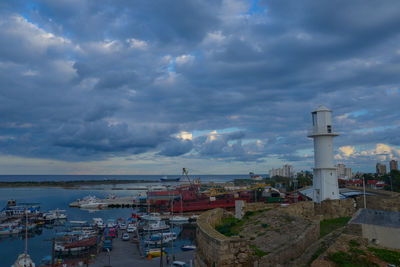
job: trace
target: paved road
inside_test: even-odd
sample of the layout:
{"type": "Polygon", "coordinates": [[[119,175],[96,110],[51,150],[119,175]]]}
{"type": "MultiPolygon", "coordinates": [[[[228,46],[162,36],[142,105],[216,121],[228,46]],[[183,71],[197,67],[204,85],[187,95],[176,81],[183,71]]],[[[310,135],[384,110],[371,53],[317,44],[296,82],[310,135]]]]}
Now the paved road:
{"type": "MultiPolygon", "coordinates": [[[[109,260],[112,267],[151,267],[160,266],[160,258],[158,257],[154,258],[150,260],[141,257],[136,243],[133,243],[129,241],[122,241],[121,238],[115,238],[113,241],[113,249],[108,256],[108,252],[102,252],[95,257],[95,263],[88,265],[91,267],[100,267],[109,266],[109,260]]],[[[193,250],[188,252],[183,252],[175,254],[176,260],[184,261],[188,263],[193,259],[193,250]]],[[[167,267],[166,259],[164,255],[163,260],[164,258],[163,266],[167,267]]]]}

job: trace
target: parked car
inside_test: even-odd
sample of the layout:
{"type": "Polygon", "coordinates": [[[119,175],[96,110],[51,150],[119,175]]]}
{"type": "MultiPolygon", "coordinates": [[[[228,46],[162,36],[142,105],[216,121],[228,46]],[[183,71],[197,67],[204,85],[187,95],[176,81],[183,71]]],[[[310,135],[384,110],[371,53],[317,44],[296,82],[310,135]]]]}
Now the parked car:
{"type": "Polygon", "coordinates": [[[121,223],[120,225],[119,223],[119,229],[124,230],[128,229],[127,228],[127,225],[125,223],[121,223]]]}
{"type": "Polygon", "coordinates": [[[130,237],[128,233],[124,233],[122,236],[122,240],[125,241],[129,241],[130,239],[130,237]]]}
{"type": "Polygon", "coordinates": [[[184,262],[180,261],[174,261],[172,264],[173,267],[189,267],[189,265],[184,262]]]}
{"type": "Polygon", "coordinates": [[[134,226],[129,225],[126,231],[129,233],[132,233],[136,231],[136,227],[134,226]]]}

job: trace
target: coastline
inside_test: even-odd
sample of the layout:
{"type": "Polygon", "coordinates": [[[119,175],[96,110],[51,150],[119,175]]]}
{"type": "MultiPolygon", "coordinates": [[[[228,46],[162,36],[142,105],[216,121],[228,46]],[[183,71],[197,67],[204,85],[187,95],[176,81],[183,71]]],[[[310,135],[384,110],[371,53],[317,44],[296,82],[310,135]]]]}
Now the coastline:
{"type": "Polygon", "coordinates": [[[0,182],[0,188],[4,188],[27,187],[44,187],[42,188],[51,187],[56,187],[68,189],[76,189],[82,186],[106,185],[128,184],[139,183],[161,183],[160,181],[154,180],[77,180],[73,181],[16,181],[12,182],[10,181],[4,182],[0,182]]]}

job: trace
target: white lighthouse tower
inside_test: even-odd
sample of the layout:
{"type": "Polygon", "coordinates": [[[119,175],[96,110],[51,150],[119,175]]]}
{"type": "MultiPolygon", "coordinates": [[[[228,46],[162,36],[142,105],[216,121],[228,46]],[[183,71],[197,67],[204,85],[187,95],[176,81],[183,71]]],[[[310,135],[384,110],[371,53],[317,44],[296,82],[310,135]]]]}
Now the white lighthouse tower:
{"type": "Polygon", "coordinates": [[[315,165],[313,173],[313,201],[319,203],[324,200],[329,199],[339,199],[339,190],[338,185],[337,170],[334,165],[334,161],[333,138],[339,134],[333,132],[332,123],[332,111],[321,105],[316,110],[312,112],[312,121],[313,125],[311,133],[307,136],[314,139],[314,155],[315,165]]]}

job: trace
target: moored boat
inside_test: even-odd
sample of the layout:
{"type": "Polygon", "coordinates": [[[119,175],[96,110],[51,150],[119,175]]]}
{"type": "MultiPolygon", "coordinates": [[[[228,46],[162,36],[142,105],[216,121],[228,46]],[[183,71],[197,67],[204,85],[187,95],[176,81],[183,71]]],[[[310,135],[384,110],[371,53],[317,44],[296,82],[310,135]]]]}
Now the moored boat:
{"type": "Polygon", "coordinates": [[[11,267],[35,267],[35,263],[32,260],[28,254],[20,254],[15,262],[11,267]]]}
{"type": "Polygon", "coordinates": [[[189,221],[189,218],[188,217],[180,216],[172,216],[169,220],[170,223],[185,223],[189,221]]]}

